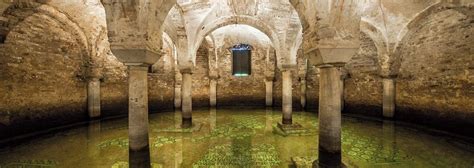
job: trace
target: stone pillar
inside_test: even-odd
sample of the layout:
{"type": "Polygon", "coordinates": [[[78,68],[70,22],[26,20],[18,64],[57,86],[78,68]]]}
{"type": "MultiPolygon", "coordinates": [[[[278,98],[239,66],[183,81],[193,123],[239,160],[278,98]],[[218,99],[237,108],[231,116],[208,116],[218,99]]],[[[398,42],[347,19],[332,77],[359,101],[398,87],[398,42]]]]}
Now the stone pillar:
{"type": "Polygon", "coordinates": [[[181,71],[183,80],[182,81],[182,108],[182,127],[185,128],[190,128],[192,125],[192,71],[188,69],[181,71]]]}
{"type": "Polygon", "coordinates": [[[289,125],[293,124],[292,123],[292,74],[291,70],[285,69],[286,70],[282,70],[282,114],[283,112],[282,124],[289,125]]]}
{"type": "Polygon", "coordinates": [[[148,66],[129,66],[129,147],[131,152],[140,151],[147,149],[147,151],[149,146],[148,123],[148,80],[147,76],[148,70],[148,66]]]}
{"type": "Polygon", "coordinates": [[[176,85],[174,89],[174,105],[175,109],[180,109],[181,107],[181,85],[176,85]]]}
{"type": "Polygon", "coordinates": [[[87,90],[87,94],[88,110],[89,118],[96,118],[100,117],[101,113],[101,101],[100,86],[100,82],[99,78],[94,78],[96,77],[89,79],[88,84],[87,90]]]}
{"type": "Polygon", "coordinates": [[[175,77],[174,94],[174,105],[175,109],[180,109],[181,107],[182,100],[181,99],[181,94],[182,79],[181,75],[179,71],[175,71],[175,77]]]}
{"type": "Polygon", "coordinates": [[[217,103],[217,78],[215,77],[211,77],[210,80],[210,92],[209,90],[210,98],[210,106],[212,107],[216,107],[217,103]]]}
{"type": "Polygon", "coordinates": [[[273,82],[274,78],[272,77],[268,77],[265,79],[266,95],[265,100],[267,108],[268,107],[274,106],[273,105],[273,82]]]}
{"type": "Polygon", "coordinates": [[[342,89],[341,92],[341,111],[344,111],[345,105],[345,92],[346,94],[344,87],[345,89],[345,81],[347,77],[348,79],[348,72],[346,68],[342,67],[341,68],[341,77],[340,84],[342,89]]]}
{"type": "Polygon", "coordinates": [[[386,118],[392,118],[394,117],[395,109],[395,96],[396,92],[395,87],[395,80],[392,78],[384,78],[383,81],[383,116],[386,118]]]}
{"type": "Polygon", "coordinates": [[[345,93],[344,89],[345,83],[345,78],[341,76],[340,82],[340,86],[342,89],[340,95],[341,93],[341,111],[345,110],[344,109],[344,103],[345,101],[344,97],[345,93]]]}
{"type": "Polygon", "coordinates": [[[302,109],[305,109],[306,105],[306,92],[307,88],[306,81],[304,78],[305,77],[303,77],[300,82],[301,82],[300,88],[301,90],[301,94],[300,101],[302,109]]]}
{"type": "Polygon", "coordinates": [[[341,159],[341,93],[343,89],[340,83],[341,79],[340,67],[332,65],[326,64],[320,66],[320,84],[319,107],[319,166],[324,167],[341,167],[342,162],[341,159]]]}
{"type": "Polygon", "coordinates": [[[129,91],[128,95],[129,101],[129,107],[128,111],[129,115],[129,159],[130,167],[150,167],[149,135],[148,120],[148,71],[149,67],[157,62],[161,56],[166,53],[162,51],[153,51],[146,49],[133,49],[113,48],[117,46],[111,46],[112,51],[117,58],[126,65],[128,66],[128,71],[129,75],[128,79],[129,85],[129,91]]]}

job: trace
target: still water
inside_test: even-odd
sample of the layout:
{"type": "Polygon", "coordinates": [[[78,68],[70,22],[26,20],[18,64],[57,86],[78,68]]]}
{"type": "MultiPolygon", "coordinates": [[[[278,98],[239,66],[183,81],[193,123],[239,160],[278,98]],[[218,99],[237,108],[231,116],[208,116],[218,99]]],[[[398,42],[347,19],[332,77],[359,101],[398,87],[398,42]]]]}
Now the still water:
{"type": "MultiPolygon", "coordinates": [[[[217,110],[195,110],[193,114],[194,128],[185,130],[180,129],[181,117],[179,112],[159,113],[150,115],[150,160],[152,167],[287,167],[297,165],[310,165],[313,160],[317,158],[318,135],[318,122],[317,113],[295,112],[293,121],[302,125],[305,130],[296,134],[286,134],[280,131],[276,126],[281,119],[281,112],[272,110],[240,109],[219,109],[217,110]]],[[[348,167],[463,167],[470,168],[474,167],[474,145],[455,139],[442,136],[431,135],[417,129],[399,126],[391,122],[385,122],[343,117],[342,137],[342,154],[344,164],[348,167]]],[[[0,150],[0,168],[21,167],[33,167],[38,168],[61,167],[69,168],[74,167],[102,167],[120,168],[129,166],[127,118],[117,119],[91,123],[85,126],[41,137],[20,145],[0,150]]]]}

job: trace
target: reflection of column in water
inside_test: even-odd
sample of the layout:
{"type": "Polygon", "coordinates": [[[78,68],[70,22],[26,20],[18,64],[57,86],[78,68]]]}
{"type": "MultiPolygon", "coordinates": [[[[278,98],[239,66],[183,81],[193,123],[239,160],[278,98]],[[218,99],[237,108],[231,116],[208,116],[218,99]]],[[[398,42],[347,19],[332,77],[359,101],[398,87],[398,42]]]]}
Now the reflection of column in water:
{"type": "MultiPolygon", "coordinates": [[[[176,168],[180,168],[182,164],[183,160],[183,137],[180,135],[176,137],[175,150],[175,160],[174,167],[176,168]]],[[[181,119],[181,117],[179,117],[179,122],[181,119]]]]}
{"type": "Polygon", "coordinates": [[[272,121],[273,109],[271,107],[267,107],[265,110],[266,113],[265,114],[266,122],[265,133],[272,133],[273,126],[272,125],[273,119],[272,121]]]}
{"type": "Polygon", "coordinates": [[[395,159],[396,151],[396,142],[395,125],[393,121],[383,121],[382,132],[383,139],[382,140],[383,144],[383,148],[382,153],[383,151],[384,156],[388,156],[389,160],[393,161],[395,159]]]}
{"type": "Polygon", "coordinates": [[[149,147],[146,147],[139,150],[129,150],[129,167],[132,168],[150,168],[151,166],[150,156],[150,152],[149,147]]]}
{"type": "Polygon", "coordinates": [[[182,119],[181,115],[182,117],[180,110],[175,110],[174,116],[174,120],[175,128],[181,128],[182,119]]]}
{"type": "Polygon", "coordinates": [[[216,121],[217,123],[216,115],[217,111],[216,108],[211,108],[210,111],[210,115],[209,119],[210,125],[210,132],[212,132],[216,127],[216,121]]]}
{"type": "Polygon", "coordinates": [[[87,146],[88,160],[87,162],[92,164],[95,163],[95,160],[93,159],[100,158],[100,150],[97,146],[98,143],[100,143],[101,126],[101,122],[99,121],[90,121],[87,128],[87,146]]]}

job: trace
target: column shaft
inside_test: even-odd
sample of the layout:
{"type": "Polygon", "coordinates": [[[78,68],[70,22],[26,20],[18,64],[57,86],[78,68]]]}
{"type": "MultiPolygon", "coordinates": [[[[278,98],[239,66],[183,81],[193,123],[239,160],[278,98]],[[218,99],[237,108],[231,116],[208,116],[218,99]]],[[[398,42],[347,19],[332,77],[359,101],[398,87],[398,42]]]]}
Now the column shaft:
{"type": "Polygon", "coordinates": [[[273,81],[271,80],[267,80],[265,81],[266,91],[266,96],[265,98],[266,106],[269,107],[273,106],[273,81]]]}
{"type": "Polygon", "coordinates": [[[148,148],[149,143],[148,138],[149,137],[148,132],[148,83],[147,75],[148,67],[144,66],[129,66],[129,143],[130,151],[140,151],[148,148]]]}
{"type": "Polygon", "coordinates": [[[282,72],[282,79],[283,77],[282,86],[282,108],[283,116],[282,123],[285,124],[292,124],[292,81],[291,72],[290,70],[286,70],[282,72]]]}
{"type": "Polygon", "coordinates": [[[323,167],[327,166],[330,167],[341,167],[341,94],[342,90],[340,82],[341,78],[340,71],[337,67],[328,66],[326,67],[320,67],[320,74],[319,117],[319,165],[323,167]]]}
{"type": "Polygon", "coordinates": [[[341,93],[340,92],[341,96],[341,111],[345,110],[344,109],[344,101],[345,103],[344,96],[344,92],[345,94],[344,89],[345,83],[345,79],[341,77],[340,81],[341,93]]]}
{"type": "Polygon", "coordinates": [[[183,121],[182,126],[186,128],[189,127],[191,127],[192,123],[192,74],[190,73],[183,73],[182,76],[183,76],[182,87],[182,112],[182,117],[183,121]]]}
{"type": "Polygon", "coordinates": [[[217,80],[213,79],[211,79],[210,82],[210,106],[212,107],[216,107],[217,103],[217,80]]]}
{"type": "Polygon", "coordinates": [[[306,91],[307,89],[306,80],[301,80],[301,94],[300,101],[302,109],[305,109],[306,105],[306,91]]]}
{"type": "Polygon", "coordinates": [[[394,117],[395,109],[395,81],[394,79],[386,78],[388,79],[383,79],[383,116],[387,118],[392,118],[394,117]]]}
{"type": "Polygon", "coordinates": [[[88,107],[88,113],[90,118],[95,118],[100,117],[101,113],[101,108],[100,89],[100,80],[96,78],[93,78],[88,81],[87,95],[88,107]]]}
{"type": "Polygon", "coordinates": [[[175,109],[177,109],[181,108],[181,86],[177,85],[179,86],[175,86],[174,93],[174,105],[175,109]]]}

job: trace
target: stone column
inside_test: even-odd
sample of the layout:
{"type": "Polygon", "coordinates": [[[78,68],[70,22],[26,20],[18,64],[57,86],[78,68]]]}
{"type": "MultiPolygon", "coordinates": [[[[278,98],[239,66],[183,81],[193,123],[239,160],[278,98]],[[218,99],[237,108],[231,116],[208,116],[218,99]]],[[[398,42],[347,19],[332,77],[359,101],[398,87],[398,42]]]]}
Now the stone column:
{"type": "Polygon", "coordinates": [[[182,98],[182,127],[185,128],[190,128],[192,125],[192,71],[188,69],[185,69],[181,71],[182,75],[182,98]]]}
{"type": "Polygon", "coordinates": [[[287,69],[283,70],[282,71],[282,114],[283,112],[282,124],[289,125],[293,124],[292,123],[292,74],[291,70],[287,69]]]}
{"type": "Polygon", "coordinates": [[[266,101],[266,106],[269,107],[273,106],[273,82],[274,78],[272,77],[266,77],[265,82],[266,92],[265,103],[266,101]]]}
{"type": "Polygon", "coordinates": [[[307,88],[306,81],[304,78],[305,77],[302,77],[300,82],[301,82],[300,88],[301,90],[301,94],[300,101],[302,109],[305,109],[306,105],[306,92],[307,88]]]}
{"type": "Polygon", "coordinates": [[[345,81],[348,76],[348,72],[346,68],[342,67],[341,68],[341,77],[340,84],[342,89],[341,92],[341,111],[344,111],[345,105],[345,88],[344,90],[345,85],[345,81]]]}
{"type": "Polygon", "coordinates": [[[392,118],[394,117],[395,109],[395,96],[396,92],[395,87],[395,80],[392,78],[384,78],[383,81],[383,116],[386,118],[392,118]]]}
{"type": "Polygon", "coordinates": [[[319,107],[319,165],[322,167],[341,167],[341,96],[342,88],[340,83],[341,79],[340,67],[332,65],[326,64],[320,66],[320,84],[319,107]]]}
{"type": "Polygon", "coordinates": [[[148,80],[147,76],[148,70],[148,66],[140,65],[142,66],[129,66],[129,130],[129,147],[131,152],[137,151],[148,150],[149,145],[148,124],[148,80]]]}
{"type": "Polygon", "coordinates": [[[174,89],[174,96],[175,94],[174,101],[174,105],[175,109],[180,109],[181,107],[181,85],[176,85],[174,89]]]}
{"type": "Polygon", "coordinates": [[[174,105],[175,109],[180,109],[181,107],[182,100],[181,99],[181,88],[182,82],[181,75],[179,71],[175,71],[175,77],[174,94],[174,105]]]}
{"type": "Polygon", "coordinates": [[[340,95],[341,93],[341,111],[345,110],[344,109],[344,101],[345,103],[344,97],[345,93],[344,91],[345,81],[344,77],[341,76],[340,82],[340,86],[342,89],[340,95]]]}
{"type": "Polygon", "coordinates": [[[209,90],[210,98],[210,106],[212,107],[216,107],[217,103],[217,77],[210,77],[210,92],[209,90]]]}
{"type": "Polygon", "coordinates": [[[101,113],[101,109],[100,86],[100,82],[99,78],[93,77],[91,78],[90,78],[88,82],[87,93],[88,110],[89,118],[96,118],[100,117],[101,113]]]}
{"type": "Polygon", "coordinates": [[[115,48],[111,45],[112,51],[117,58],[126,65],[128,66],[128,73],[129,91],[128,95],[129,103],[129,107],[128,111],[129,115],[129,157],[130,167],[150,167],[149,135],[148,120],[148,71],[149,67],[157,62],[161,56],[166,53],[162,51],[153,51],[146,49],[131,49],[115,48]]]}

